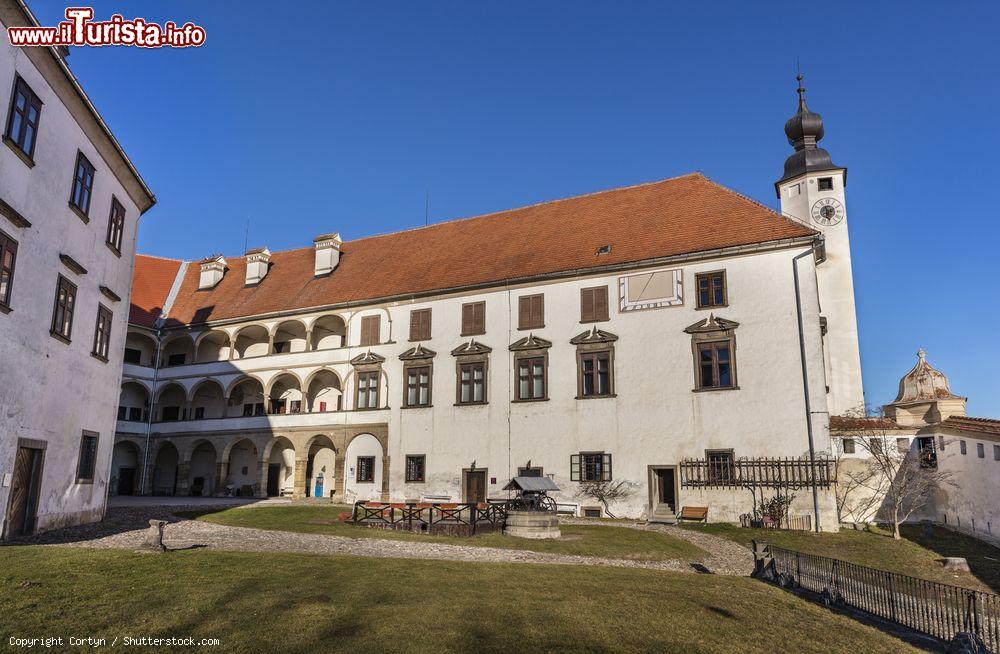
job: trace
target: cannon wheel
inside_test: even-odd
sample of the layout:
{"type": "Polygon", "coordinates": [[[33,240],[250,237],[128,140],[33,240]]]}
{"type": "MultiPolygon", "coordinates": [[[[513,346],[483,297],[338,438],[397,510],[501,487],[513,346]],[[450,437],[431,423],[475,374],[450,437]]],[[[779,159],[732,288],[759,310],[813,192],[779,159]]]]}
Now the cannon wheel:
{"type": "Polygon", "coordinates": [[[550,511],[554,512],[557,511],[557,505],[554,499],[550,497],[547,496],[540,498],[538,505],[539,510],[550,511]]]}

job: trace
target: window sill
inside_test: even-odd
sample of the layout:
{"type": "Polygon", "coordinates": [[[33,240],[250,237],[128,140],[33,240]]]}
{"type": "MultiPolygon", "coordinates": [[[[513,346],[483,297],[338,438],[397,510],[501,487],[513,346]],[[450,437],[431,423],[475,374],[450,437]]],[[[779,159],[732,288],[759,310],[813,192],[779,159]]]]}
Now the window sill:
{"type": "Polygon", "coordinates": [[[81,209],[71,202],[67,202],[69,207],[85,224],[90,222],[89,216],[81,209]]]}
{"type": "Polygon", "coordinates": [[[2,303],[0,303],[0,313],[7,314],[11,312],[12,308],[6,304],[2,303]]]}
{"type": "Polygon", "coordinates": [[[692,392],[699,393],[714,392],[718,392],[733,391],[740,390],[740,386],[731,386],[733,387],[713,388],[700,388],[692,389],[692,392]]]}
{"type": "Polygon", "coordinates": [[[410,484],[416,484],[418,483],[422,484],[427,482],[423,479],[415,480],[411,480],[409,479],[405,481],[405,483],[410,484]]]}
{"type": "Polygon", "coordinates": [[[433,408],[433,404],[427,404],[425,405],[403,405],[399,408],[404,409],[426,409],[433,408]]]}
{"type": "Polygon", "coordinates": [[[574,399],[581,400],[604,399],[616,398],[617,394],[607,394],[603,395],[592,395],[588,396],[584,395],[579,395],[574,399]]]}
{"type": "Polygon", "coordinates": [[[695,309],[701,311],[707,310],[711,311],[726,308],[728,308],[728,303],[725,304],[700,306],[696,306],[695,309]]]}
{"type": "Polygon", "coordinates": [[[514,399],[510,403],[532,403],[549,401],[548,396],[543,398],[514,399]]]}
{"type": "Polygon", "coordinates": [[[3,138],[4,143],[8,146],[29,169],[34,167],[36,165],[32,158],[26,153],[11,139],[6,134],[3,138]]]}
{"type": "Polygon", "coordinates": [[[374,481],[372,480],[368,480],[364,481],[360,480],[356,480],[355,483],[362,484],[374,484],[374,481]]]}
{"type": "Polygon", "coordinates": [[[516,331],[531,331],[545,328],[544,323],[539,325],[535,325],[524,327],[518,327],[516,331]]]}
{"type": "Polygon", "coordinates": [[[484,335],[486,334],[485,330],[480,332],[460,333],[460,337],[464,338],[467,337],[471,337],[484,335]]]}
{"type": "Polygon", "coordinates": [[[113,245],[109,243],[105,242],[107,247],[116,257],[121,258],[121,251],[113,245]]]}
{"type": "Polygon", "coordinates": [[[67,344],[71,344],[71,339],[57,332],[50,330],[50,335],[54,338],[67,344]]]}
{"type": "Polygon", "coordinates": [[[485,401],[479,402],[457,402],[452,406],[461,407],[468,407],[487,406],[489,402],[485,401]]]}
{"type": "Polygon", "coordinates": [[[109,359],[105,356],[103,356],[97,353],[91,352],[91,356],[96,359],[104,363],[108,363],[109,359]]]}
{"type": "Polygon", "coordinates": [[[94,482],[93,478],[87,479],[82,479],[78,478],[75,483],[79,485],[92,485],[94,482]]]}
{"type": "Polygon", "coordinates": [[[582,324],[592,324],[604,322],[610,322],[610,317],[601,318],[592,320],[580,320],[579,323],[582,324]]]}

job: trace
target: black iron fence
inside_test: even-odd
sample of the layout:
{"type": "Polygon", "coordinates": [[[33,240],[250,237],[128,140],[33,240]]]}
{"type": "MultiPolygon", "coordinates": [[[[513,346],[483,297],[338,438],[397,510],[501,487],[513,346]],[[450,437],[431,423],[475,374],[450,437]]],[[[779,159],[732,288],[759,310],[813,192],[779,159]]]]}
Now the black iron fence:
{"type": "Polygon", "coordinates": [[[773,578],[786,584],[791,581],[798,587],[822,594],[826,600],[855,608],[945,641],[951,641],[957,632],[971,632],[979,636],[990,651],[1000,652],[1000,595],[993,594],[907,576],[825,557],[811,555],[758,543],[755,547],[773,560],[773,578]]]}
{"type": "Polygon", "coordinates": [[[820,457],[811,462],[807,459],[767,457],[734,459],[719,457],[706,459],[685,459],[679,463],[682,487],[723,488],[798,488],[811,487],[814,483],[820,488],[829,488],[836,480],[836,469],[834,460],[820,457]]]}

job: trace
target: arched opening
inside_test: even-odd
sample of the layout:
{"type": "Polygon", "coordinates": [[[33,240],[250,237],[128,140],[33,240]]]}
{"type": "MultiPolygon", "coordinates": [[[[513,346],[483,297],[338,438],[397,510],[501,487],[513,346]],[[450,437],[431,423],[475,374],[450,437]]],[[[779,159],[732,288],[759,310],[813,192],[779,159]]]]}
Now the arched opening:
{"type": "Polygon", "coordinates": [[[149,394],[145,386],[139,383],[131,381],[127,381],[122,384],[118,409],[117,419],[125,421],[144,422],[148,420],[149,400],[149,394]]]}
{"type": "Polygon", "coordinates": [[[310,378],[307,388],[307,412],[319,412],[340,411],[343,407],[342,386],[339,376],[332,371],[323,369],[317,372],[310,378]]]}
{"type": "Polygon", "coordinates": [[[317,498],[330,497],[335,488],[335,475],[336,453],[332,442],[327,436],[317,435],[310,440],[308,446],[308,459],[306,473],[306,484],[305,493],[307,497],[313,497],[317,498]]]}
{"type": "Polygon", "coordinates": [[[242,359],[259,356],[266,356],[269,352],[269,348],[270,336],[267,330],[262,326],[254,325],[243,328],[237,333],[235,341],[236,358],[242,359]]]}
{"type": "Polygon", "coordinates": [[[156,344],[154,339],[150,336],[144,333],[131,331],[127,332],[124,350],[123,362],[125,363],[151,367],[155,365],[156,351],[156,344]]]}
{"type": "Polygon", "coordinates": [[[273,353],[302,352],[306,350],[306,333],[305,326],[300,321],[294,320],[279,324],[274,333],[273,342],[273,353]]]}
{"type": "Polygon", "coordinates": [[[189,467],[189,495],[194,496],[210,496],[214,494],[216,479],[216,464],[217,456],[215,448],[209,441],[203,441],[192,450],[189,467]]]}
{"type": "Polygon", "coordinates": [[[345,494],[353,494],[359,500],[380,499],[383,479],[382,470],[382,463],[383,451],[380,443],[372,434],[360,434],[350,441],[345,454],[345,494]]]}
{"type": "Polygon", "coordinates": [[[247,377],[239,381],[230,388],[226,410],[226,417],[257,416],[265,414],[264,390],[261,382],[255,378],[247,377]]]}
{"type": "Polygon", "coordinates": [[[170,340],[163,345],[163,353],[160,360],[160,367],[178,366],[195,362],[194,351],[194,344],[189,335],[185,334],[176,337],[170,340]]]}
{"type": "Polygon", "coordinates": [[[226,411],[226,401],[224,395],[224,390],[219,382],[213,379],[208,379],[198,383],[192,396],[192,419],[208,419],[225,417],[226,411]]]}
{"type": "Polygon", "coordinates": [[[311,342],[313,350],[328,349],[343,347],[345,343],[346,329],[346,325],[344,321],[340,316],[334,315],[327,315],[319,318],[314,322],[311,332],[311,342]]]}
{"type": "Polygon", "coordinates": [[[177,476],[179,457],[176,447],[171,442],[165,442],[160,446],[155,457],[152,475],[151,491],[153,495],[175,495],[177,487],[177,476]]]}
{"type": "Polygon", "coordinates": [[[257,449],[253,442],[248,439],[241,439],[230,447],[227,464],[226,490],[228,495],[246,497],[252,497],[256,495],[256,486],[259,482],[258,457],[257,449]]]}
{"type": "Polygon", "coordinates": [[[156,404],[159,422],[169,422],[181,420],[187,418],[183,411],[186,400],[186,394],[183,388],[179,384],[171,383],[159,391],[156,404]]]}
{"type": "Polygon", "coordinates": [[[230,339],[228,334],[222,331],[215,330],[208,333],[200,338],[197,349],[196,362],[201,363],[210,362],[225,361],[230,358],[230,339]]]}
{"type": "Polygon", "coordinates": [[[294,489],[295,459],[295,453],[293,445],[285,438],[279,437],[272,444],[267,461],[266,493],[268,497],[291,496],[294,489]]]}
{"type": "Polygon", "coordinates": [[[268,414],[302,413],[302,395],[298,379],[290,373],[281,373],[271,384],[268,396],[268,414]]]}
{"type": "Polygon", "coordinates": [[[110,474],[109,491],[112,495],[133,495],[138,493],[140,457],[140,451],[137,445],[128,441],[120,441],[114,445],[111,470],[110,474]]]}

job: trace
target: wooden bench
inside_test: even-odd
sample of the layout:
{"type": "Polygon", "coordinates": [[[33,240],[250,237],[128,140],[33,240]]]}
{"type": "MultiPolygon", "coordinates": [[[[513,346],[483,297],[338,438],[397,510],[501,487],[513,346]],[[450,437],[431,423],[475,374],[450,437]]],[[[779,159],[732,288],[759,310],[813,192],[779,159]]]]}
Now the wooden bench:
{"type": "Polygon", "coordinates": [[[678,520],[682,521],[689,520],[700,522],[707,522],[708,507],[702,507],[684,506],[678,516],[678,520]]]}

